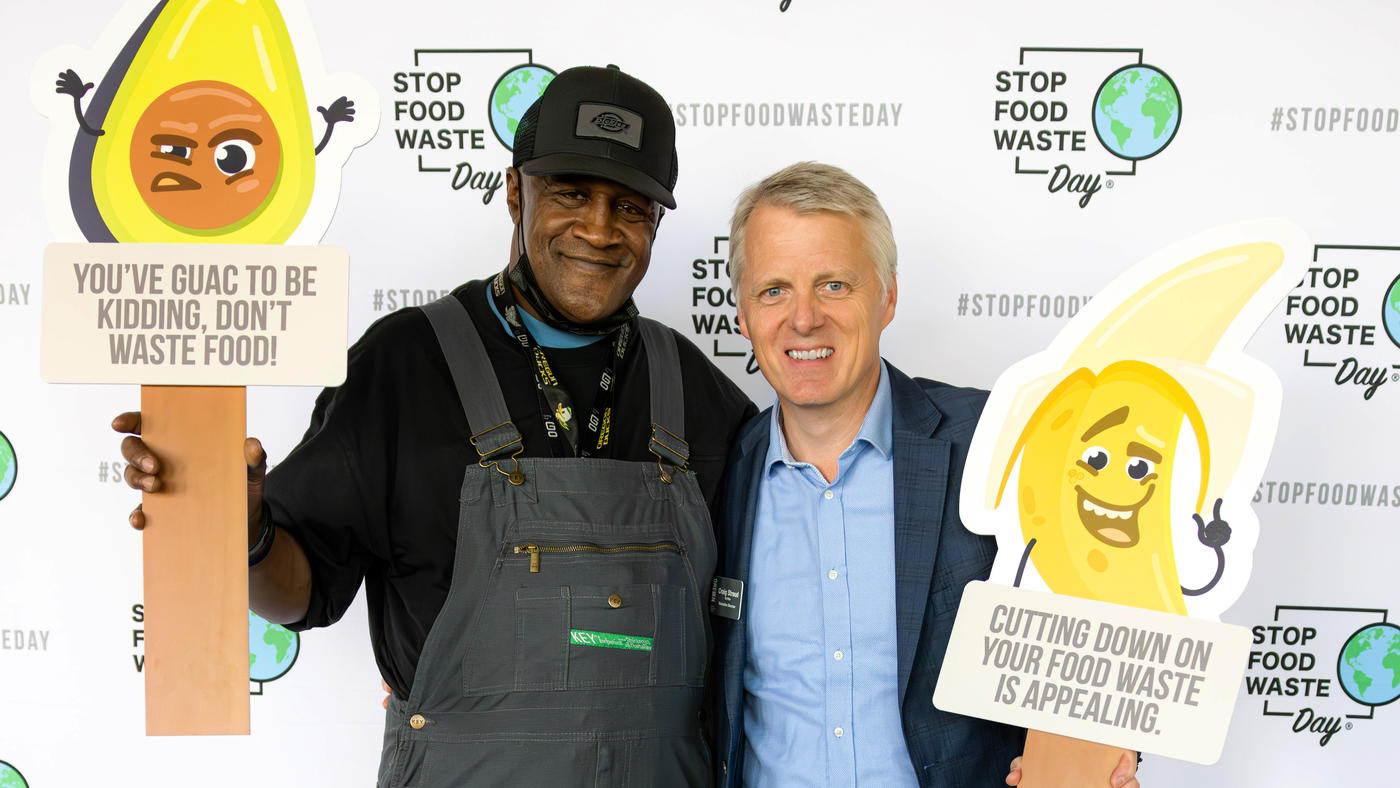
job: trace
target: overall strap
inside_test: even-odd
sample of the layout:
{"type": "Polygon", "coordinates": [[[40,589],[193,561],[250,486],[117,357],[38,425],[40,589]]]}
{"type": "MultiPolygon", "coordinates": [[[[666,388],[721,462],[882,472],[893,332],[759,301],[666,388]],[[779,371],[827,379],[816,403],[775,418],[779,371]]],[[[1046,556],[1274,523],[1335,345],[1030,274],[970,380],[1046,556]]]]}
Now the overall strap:
{"type": "Polygon", "coordinates": [[[450,371],[469,426],[476,431],[470,438],[483,466],[497,459],[518,454],[523,448],[522,435],[511,422],[494,369],[477,330],[466,309],[455,295],[450,293],[420,308],[428,317],[437,336],[450,371]]]}
{"type": "Polygon", "coordinates": [[[688,445],[684,438],[684,394],[678,353],[674,336],[669,328],[658,322],[647,318],[638,318],[649,365],[652,432],[648,447],[662,466],[662,479],[669,482],[670,474],[665,471],[665,464],[674,468],[685,469],[689,458],[688,445]]]}

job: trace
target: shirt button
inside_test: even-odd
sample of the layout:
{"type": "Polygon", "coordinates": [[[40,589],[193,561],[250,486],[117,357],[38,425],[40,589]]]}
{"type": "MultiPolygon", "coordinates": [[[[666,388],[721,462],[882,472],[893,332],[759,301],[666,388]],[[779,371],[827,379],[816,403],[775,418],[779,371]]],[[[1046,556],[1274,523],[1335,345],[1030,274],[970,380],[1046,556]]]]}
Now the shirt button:
{"type": "Polygon", "coordinates": [[[843,660],[844,656],[842,650],[836,650],[833,655],[835,660],[839,661],[843,660]]]}
{"type": "Polygon", "coordinates": [[[827,575],[829,579],[833,580],[837,579],[838,575],[837,569],[830,569],[827,575]]]}
{"type": "Polygon", "coordinates": [[[830,490],[826,490],[824,493],[824,499],[830,500],[834,497],[834,493],[830,490]]]}
{"type": "Polygon", "coordinates": [[[844,731],[842,727],[836,727],[834,730],[834,734],[837,738],[841,738],[844,734],[844,731]]]}

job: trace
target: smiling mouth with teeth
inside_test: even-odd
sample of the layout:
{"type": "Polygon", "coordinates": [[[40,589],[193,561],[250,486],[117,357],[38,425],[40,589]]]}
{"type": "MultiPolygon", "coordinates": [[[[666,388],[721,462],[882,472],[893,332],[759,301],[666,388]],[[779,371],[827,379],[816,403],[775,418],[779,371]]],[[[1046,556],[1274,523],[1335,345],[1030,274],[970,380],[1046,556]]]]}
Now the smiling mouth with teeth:
{"type": "Polygon", "coordinates": [[[827,347],[808,350],[792,350],[786,351],[786,355],[790,358],[797,360],[816,360],[826,358],[830,356],[834,353],[834,349],[827,347]]]}
{"type": "Polygon", "coordinates": [[[1131,547],[1139,542],[1140,534],[1138,520],[1138,512],[1151,497],[1155,489],[1155,485],[1149,486],[1146,494],[1142,499],[1126,508],[1113,506],[1091,496],[1080,487],[1076,485],[1075,489],[1078,495],[1078,513],[1081,523],[1094,537],[1108,545],[1116,547],[1131,547]]]}

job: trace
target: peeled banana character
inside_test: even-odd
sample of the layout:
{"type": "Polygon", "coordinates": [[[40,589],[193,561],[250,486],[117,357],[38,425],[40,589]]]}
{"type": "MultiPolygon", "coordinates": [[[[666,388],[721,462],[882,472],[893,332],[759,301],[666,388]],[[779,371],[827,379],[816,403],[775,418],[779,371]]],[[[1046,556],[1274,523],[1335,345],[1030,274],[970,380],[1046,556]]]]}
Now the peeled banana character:
{"type": "Polygon", "coordinates": [[[1220,517],[1221,498],[1241,460],[1253,402],[1251,387],[1207,365],[1214,351],[1243,308],[1283,265],[1283,247],[1262,241],[1217,249],[1174,267],[1138,288],[1100,319],[1053,371],[1037,376],[1020,388],[998,430],[988,465],[986,509],[996,509],[1013,498],[1024,548],[1015,581],[1019,585],[1028,558],[1052,592],[1186,615],[1185,596],[1209,592],[1222,578],[1230,527],[1220,517]],[[1172,538],[1173,527],[1192,527],[1199,543],[1216,554],[1215,576],[1201,588],[1182,588],[1172,538]],[[1199,484],[1190,491],[1195,513],[1190,521],[1173,523],[1172,491],[1185,463],[1199,467],[1199,484]]]}
{"type": "Polygon", "coordinates": [[[165,242],[282,243],[290,237],[307,211],[315,186],[315,155],[324,147],[336,122],[353,120],[353,103],[344,97],[319,110],[328,126],[319,145],[315,144],[302,78],[281,13],[273,0],[161,0],[139,26],[105,75],[84,112],[80,103],[92,86],[70,69],[58,76],[56,92],[72,96],[79,127],[70,162],[69,192],[74,214],[85,237],[90,241],[165,242]]]}
{"type": "Polygon", "coordinates": [[[1171,543],[1170,498],[1177,447],[1175,439],[1186,420],[1195,434],[1202,468],[1209,466],[1209,444],[1200,413],[1183,387],[1156,366],[1126,359],[1109,365],[1098,376],[1081,367],[1052,391],[1026,426],[1020,441],[1021,466],[1017,504],[1024,537],[1041,578],[1056,592],[1182,614],[1185,610],[1171,543]]]}

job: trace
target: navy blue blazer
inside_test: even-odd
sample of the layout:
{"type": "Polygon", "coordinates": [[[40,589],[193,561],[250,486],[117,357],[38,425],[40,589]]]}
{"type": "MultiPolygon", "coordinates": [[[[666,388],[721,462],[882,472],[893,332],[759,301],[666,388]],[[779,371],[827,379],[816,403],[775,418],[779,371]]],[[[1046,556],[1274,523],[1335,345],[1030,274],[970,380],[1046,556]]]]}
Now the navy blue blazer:
{"type": "MultiPolygon", "coordinates": [[[[1023,749],[1025,730],[936,710],[932,696],[963,588],[970,580],[988,578],[996,548],[995,539],[970,533],[959,521],[959,492],[967,450],[988,393],[908,377],[888,363],[893,407],[896,611],[899,694],[905,742],[921,786],[1002,786],[1010,761],[1023,749]]],[[[757,502],[757,485],[768,448],[771,407],[742,427],[732,449],[718,510],[718,575],[747,582],[752,531],[757,502]]],[[[743,749],[743,672],[746,656],[745,622],[712,616],[716,649],[712,672],[717,780],[724,786],[741,784],[743,749]]]]}

